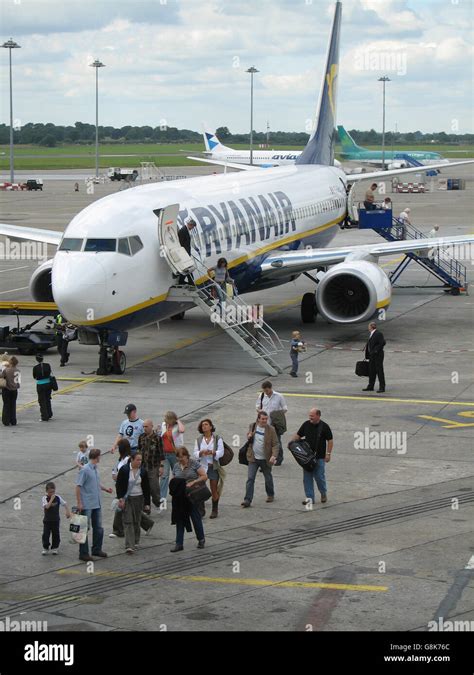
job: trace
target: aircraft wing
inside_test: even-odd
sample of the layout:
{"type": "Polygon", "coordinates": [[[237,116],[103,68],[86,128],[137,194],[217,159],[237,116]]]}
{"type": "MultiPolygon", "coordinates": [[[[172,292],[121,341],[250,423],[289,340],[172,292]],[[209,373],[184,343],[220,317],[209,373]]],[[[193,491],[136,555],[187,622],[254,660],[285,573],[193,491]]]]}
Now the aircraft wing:
{"type": "Polygon", "coordinates": [[[240,170],[251,171],[263,168],[259,166],[235,163],[222,160],[214,160],[189,156],[186,158],[192,160],[226,167],[240,170]]]}
{"type": "Polygon", "coordinates": [[[417,251],[426,251],[440,247],[458,246],[470,247],[474,242],[474,235],[459,235],[459,236],[406,240],[392,242],[368,244],[338,248],[312,249],[302,249],[298,251],[277,251],[269,255],[260,266],[264,277],[282,278],[312,270],[318,267],[324,267],[346,261],[357,260],[366,260],[377,263],[379,257],[417,251]]]}
{"type": "Polygon", "coordinates": [[[453,167],[466,165],[474,163],[474,160],[468,160],[468,161],[437,164],[423,165],[422,167],[418,166],[414,166],[401,169],[397,169],[382,171],[351,174],[348,177],[350,182],[367,179],[377,179],[400,175],[409,173],[429,171],[437,169],[445,169],[453,167]]]}
{"type": "Polygon", "coordinates": [[[58,231],[33,228],[19,226],[0,223],[0,235],[6,236],[12,238],[19,239],[23,239],[41,242],[58,246],[63,236],[63,232],[58,231]]]}

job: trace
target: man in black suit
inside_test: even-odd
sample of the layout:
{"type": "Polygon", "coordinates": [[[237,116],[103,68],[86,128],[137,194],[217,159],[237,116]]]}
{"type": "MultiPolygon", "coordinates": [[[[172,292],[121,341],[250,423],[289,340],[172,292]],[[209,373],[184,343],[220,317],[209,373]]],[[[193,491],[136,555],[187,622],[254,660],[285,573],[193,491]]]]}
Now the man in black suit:
{"type": "MultiPolygon", "coordinates": [[[[178,237],[180,245],[185,249],[187,253],[191,256],[191,240],[190,231],[196,226],[196,222],[188,217],[183,227],[178,230],[178,237]]],[[[180,275],[178,282],[180,284],[194,284],[192,273],[187,274],[189,275],[180,275]]]]}
{"type": "Polygon", "coordinates": [[[378,392],[381,393],[385,392],[385,379],[383,366],[384,354],[383,350],[386,343],[383,334],[378,330],[375,322],[370,322],[368,328],[370,335],[365,350],[365,358],[369,360],[369,385],[362,391],[373,391],[375,383],[376,377],[378,377],[379,383],[379,387],[378,392]]]}

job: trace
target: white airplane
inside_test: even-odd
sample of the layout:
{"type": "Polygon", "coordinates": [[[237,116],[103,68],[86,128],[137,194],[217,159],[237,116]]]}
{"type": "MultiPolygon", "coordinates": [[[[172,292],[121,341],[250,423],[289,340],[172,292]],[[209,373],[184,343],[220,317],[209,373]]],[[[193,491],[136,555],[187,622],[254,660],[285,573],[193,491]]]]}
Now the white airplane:
{"type": "MultiPolygon", "coordinates": [[[[223,166],[242,169],[244,167],[235,165],[250,165],[250,151],[238,150],[223,145],[218,138],[215,132],[208,131],[203,124],[203,136],[205,147],[206,158],[192,156],[187,158],[197,161],[223,166]]],[[[253,166],[267,168],[294,164],[303,151],[299,150],[262,150],[258,149],[253,151],[253,166]]],[[[341,163],[336,159],[334,159],[334,166],[341,167],[341,163]]]]}
{"type": "MultiPolygon", "coordinates": [[[[345,324],[366,321],[391,304],[391,283],[378,263],[379,257],[442,246],[474,242],[474,236],[459,236],[368,244],[340,248],[326,248],[335,236],[346,216],[351,203],[346,192],[347,180],[355,181],[408,173],[418,169],[410,168],[374,173],[353,174],[348,178],[342,170],[333,166],[340,28],[342,5],[337,1],[318,108],[317,126],[304,150],[293,165],[259,170],[249,166],[243,173],[208,176],[162,184],[138,186],[103,198],[91,204],[74,217],[63,233],[11,225],[0,225],[0,234],[58,245],[56,255],[37,269],[30,280],[30,291],[35,301],[55,301],[66,319],[80,327],[81,340],[100,345],[100,369],[112,349],[115,372],[123,372],[124,364],[120,346],[125,344],[129,330],[169,318],[196,304],[191,300],[184,304],[173,299],[174,273],[184,273],[193,267],[193,260],[179,244],[177,229],[189,215],[197,224],[191,234],[193,248],[198,249],[205,269],[214,266],[220,256],[226,257],[239,294],[265,289],[292,281],[302,273],[332,266],[321,278],[314,293],[306,293],[302,300],[302,321],[314,321],[316,309],[327,321],[345,324]]],[[[473,162],[453,162],[451,167],[473,162]]]]}

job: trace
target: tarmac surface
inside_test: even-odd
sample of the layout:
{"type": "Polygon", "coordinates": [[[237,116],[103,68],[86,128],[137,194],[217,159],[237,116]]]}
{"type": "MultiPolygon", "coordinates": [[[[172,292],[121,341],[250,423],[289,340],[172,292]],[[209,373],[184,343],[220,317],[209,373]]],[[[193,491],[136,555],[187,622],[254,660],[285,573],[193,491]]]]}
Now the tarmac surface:
{"type": "MultiPolygon", "coordinates": [[[[151,417],[157,425],[166,410],[175,410],[186,425],[185,444],[192,448],[199,419],[211,417],[219,433],[237,450],[243,444],[265,372],[198,309],[190,310],[183,321],[170,321],[131,332],[126,350],[128,365],[125,375],[103,378],[91,375],[97,366],[97,348],[72,343],[70,364],[60,369],[57,352],[47,355],[61,386],[53,398],[54,419],[41,425],[31,370],[35,358],[21,355],[22,384],[18,402],[18,427],[0,427],[2,461],[0,519],[3,564],[0,574],[0,618],[47,621],[49,630],[298,631],[426,631],[432,620],[474,621],[474,464],[472,437],[474,418],[472,295],[451,296],[423,269],[412,262],[400,280],[382,328],[387,341],[385,361],[386,394],[361,392],[366,382],[353,373],[368,334],[365,325],[336,326],[319,319],[312,325],[301,325],[299,303],[302,294],[315,286],[306,278],[244,299],[264,303],[265,318],[285,341],[295,329],[301,330],[310,347],[301,357],[299,379],[290,378],[287,349],[277,357],[288,368],[274,380],[274,389],[284,394],[289,408],[284,447],[315,405],[334,433],[334,452],[327,468],[328,502],[307,510],[303,505],[302,472],[287,450],[282,466],[273,468],[276,496],[274,503],[266,504],[262,475],[258,474],[252,508],[241,510],[247,471],[236,459],[230,464],[217,520],[205,519],[206,549],[197,551],[193,534],[185,534],[185,551],[173,554],[174,528],[170,523],[170,510],[151,509],[156,525],[134,556],[125,555],[123,539],[109,539],[112,521],[111,496],[103,494],[104,548],[109,555],[90,566],[79,562],[77,546],[69,543],[67,520],[62,513],[60,555],[41,556],[42,500],[45,482],[53,479],[61,496],[74,506],[75,458],[78,442],[90,436],[103,453],[99,467],[103,484],[112,487],[111,470],[116,458],[109,453],[127,402],[136,403],[141,418],[151,417]],[[384,443],[383,431],[391,432],[397,443],[384,443]]],[[[93,200],[118,189],[117,184],[96,185],[94,194],[75,193],[68,181],[45,182],[44,192],[5,192],[0,194],[1,222],[61,230],[77,212],[93,200]]],[[[437,222],[441,234],[472,234],[473,171],[457,168],[448,177],[466,177],[466,191],[451,192],[435,190],[426,194],[392,195],[396,212],[410,205],[413,224],[427,233],[437,222]]],[[[0,300],[28,300],[28,280],[36,265],[34,261],[0,260],[0,300]]],[[[373,231],[341,230],[333,246],[382,241],[373,231]]],[[[382,259],[386,272],[395,268],[400,258],[382,259]]],[[[1,316],[0,325],[12,325],[11,317],[1,316]]],[[[464,261],[472,280],[472,262],[464,261]]]]}

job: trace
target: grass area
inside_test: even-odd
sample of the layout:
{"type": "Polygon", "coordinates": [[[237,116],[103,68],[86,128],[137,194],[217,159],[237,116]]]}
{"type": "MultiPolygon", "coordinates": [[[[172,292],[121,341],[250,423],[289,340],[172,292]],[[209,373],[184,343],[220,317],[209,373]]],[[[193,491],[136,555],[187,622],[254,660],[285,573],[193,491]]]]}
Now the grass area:
{"type": "MultiPolygon", "coordinates": [[[[192,166],[197,164],[186,158],[187,154],[201,153],[204,145],[198,144],[120,144],[116,145],[106,144],[100,146],[100,168],[104,169],[114,165],[136,167],[143,161],[155,162],[156,166],[192,166]],[[102,155],[116,155],[116,157],[106,157],[102,155]],[[125,155],[136,155],[129,158],[125,155]]],[[[95,149],[94,145],[66,145],[50,148],[31,145],[17,145],[15,149],[15,168],[19,170],[58,169],[88,169],[94,166],[95,149]],[[78,155],[78,157],[67,157],[67,155],[78,155]]],[[[401,152],[414,150],[438,152],[450,159],[466,159],[474,157],[474,145],[465,146],[428,144],[424,145],[407,147],[395,146],[394,149],[401,152]]],[[[0,155],[0,170],[4,171],[9,168],[9,145],[2,145],[0,151],[5,155],[0,155]]],[[[302,146],[284,146],[274,145],[271,150],[302,149],[302,146]]],[[[235,149],[247,150],[248,146],[244,144],[234,144],[235,149]]],[[[366,146],[367,149],[380,150],[380,146],[366,146]]],[[[387,146],[387,151],[391,151],[391,146],[387,146]]]]}

